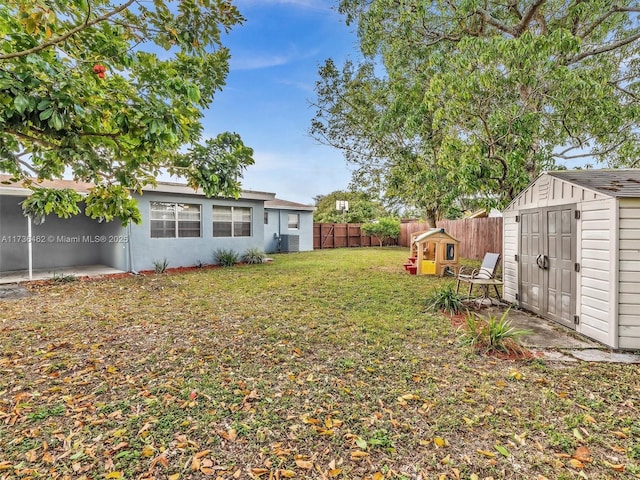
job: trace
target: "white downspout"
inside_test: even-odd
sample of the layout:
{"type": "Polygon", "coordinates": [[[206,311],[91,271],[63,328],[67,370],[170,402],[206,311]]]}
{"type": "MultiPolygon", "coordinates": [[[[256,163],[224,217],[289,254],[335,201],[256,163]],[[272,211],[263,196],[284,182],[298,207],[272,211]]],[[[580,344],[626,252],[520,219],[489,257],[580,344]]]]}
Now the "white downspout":
{"type": "Polygon", "coordinates": [[[33,264],[32,231],[32,224],[31,217],[30,214],[27,218],[27,233],[28,255],[28,271],[29,281],[33,281],[33,264]]]}
{"type": "Polygon", "coordinates": [[[135,275],[139,275],[139,274],[135,269],[133,265],[133,254],[132,250],[131,233],[132,233],[131,226],[131,221],[127,226],[128,231],[127,240],[128,251],[129,263],[129,271],[135,275]]]}

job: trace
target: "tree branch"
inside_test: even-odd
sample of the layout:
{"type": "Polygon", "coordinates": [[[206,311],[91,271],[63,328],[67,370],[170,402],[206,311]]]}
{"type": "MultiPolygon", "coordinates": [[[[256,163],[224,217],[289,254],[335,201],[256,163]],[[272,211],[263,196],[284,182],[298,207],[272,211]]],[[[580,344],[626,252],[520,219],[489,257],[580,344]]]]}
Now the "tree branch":
{"type": "Polygon", "coordinates": [[[585,52],[575,56],[567,60],[567,66],[578,62],[588,57],[597,55],[618,49],[619,48],[634,42],[640,38],[640,32],[639,32],[629,37],[610,44],[604,45],[599,48],[594,49],[590,51],[585,52]]]}
{"type": "Polygon", "coordinates": [[[32,172],[33,174],[38,175],[39,175],[39,171],[27,162],[22,160],[17,161],[24,167],[32,172]]]}
{"type": "Polygon", "coordinates": [[[115,15],[127,9],[133,4],[135,0],[128,0],[125,4],[90,21],[88,17],[83,23],[73,28],[63,35],[59,36],[30,49],[0,55],[0,60],[7,60],[28,55],[30,54],[37,53],[50,47],[63,42],[70,37],[83,30],[89,27],[106,20],[115,15]]]}
{"type": "MultiPolygon", "coordinates": [[[[609,17],[615,13],[615,9],[612,9],[607,12],[594,21],[591,25],[587,27],[585,31],[578,36],[583,39],[589,35],[603,22],[609,17]]],[[[574,32],[574,34],[576,33],[578,32],[574,32]]]]}
{"type": "Polygon", "coordinates": [[[524,14],[521,20],[518,25],[514,29],[514,37],[519,37],[526,29],[538,11],[541,6],[547,1],[545,0],[536,0],[531,6],[524,14]]]}
{"type": "Polygon", "coordinates": [[[507,25],[494,18],[489,12],[482,8],[478,8],[475,12],[482,17],[484,21],[493,26],[504,33],[506,33],[515,37],[514,29],[511,28],[507,25]]]}
{"type": "Polygon", "coordinates": [[[604,150],[598,151],[593,151],[585,153],[572,155],[566,155],[566,151],[567,152],[579,147],[570,147],[557,154],[553,154],[554,157],[560,158],[564,160],[569,160],[581,158],[599,156],[603,156],[608,154],[612,152],[621,146],[628,138],[624,138],[617,143],[604,150]]]}
{"type": "Polygon", "coordinates": [[[54,143],[47,140],[29,135],[18,131],[12,130],[5,130],[4,134],[5,133],[12,135],[31,142],[45,146],[49,148],[56,149],[60,147],[54,143]]]}

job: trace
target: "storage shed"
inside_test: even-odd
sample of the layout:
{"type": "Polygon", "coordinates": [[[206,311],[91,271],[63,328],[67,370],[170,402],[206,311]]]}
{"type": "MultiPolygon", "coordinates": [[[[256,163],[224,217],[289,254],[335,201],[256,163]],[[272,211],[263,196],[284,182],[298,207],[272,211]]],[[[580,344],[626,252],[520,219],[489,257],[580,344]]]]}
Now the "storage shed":
{"type": "Polygon", "coordinates": [[[614,349],[640,349],[640,169],[622,170],[579,170],[544,172],[512,201],[503,213],[503,296],[506,301],[517,303],[523,308],[573,329],[614,349]]]}

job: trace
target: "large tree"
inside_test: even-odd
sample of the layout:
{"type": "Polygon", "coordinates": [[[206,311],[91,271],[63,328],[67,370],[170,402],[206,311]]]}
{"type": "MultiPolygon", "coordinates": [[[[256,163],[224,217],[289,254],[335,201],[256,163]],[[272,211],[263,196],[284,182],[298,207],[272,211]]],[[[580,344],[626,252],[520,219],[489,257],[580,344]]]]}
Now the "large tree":
{"type": "Polygon", "coordinates": [[[446,168],[451,182],[471,193],[482,194],[500,204],[507,202],[541,171],[570,160],[589,158],[614,166],[634,165],[638,162],[639,72],[640,7],[636,0],[510,0],[505,2],[486,0],[341,0],[340,11],[357,26],[363,55],[378,65],[393,86],[396,100],[390,108],[405,117],[405,135],[422,134],[427,126],[440,134],[436,162],[446,168]]]}
{"type": "MultiPolygon", "coordinates": [[[[420,85],[416,87],[414,79],[407,75],[381,76],[376,73],[376,64],[370,60],[357,64],[348,61],[342,69],[338,69],[332,60],[327,60],[319,71],[320,79],[316,85],[317,100],[313,103],[317,110],[310,129],[311,135],[320,142],[341,150],[349,163],[355,166],[352,182],[355,187],[382,195],[386,203],[406,210],[417,211],[434,227],[437,219],[445,215],[457,199],[459,191],[447,178],[447,170],[436,161],[441,144],[441,134],[431,123],[423,121],[411,128],[407,126],[408,116],[415,103],[420,101],[420,85]]],[[[423,115],[429,115],[429,111],[423,111],[423,115]]]]}
{"type": "Polygon", "coordinates": [[[366,223],[389,214],[380,203],[373,199],[367,194],[363,192],[353,191],[335,191],[328,194],[314,197],[316,209],[314,213],[314,222],[325,223],[366,223]]]}
{"type": "Polygon", "coordinates": [[[194,187],[201,187],[207,195],[239,195],[241,172],[253,162],[251,149],[245,146],[237,134],[225,133],[203,142],[202,111],[212,103],[215,92],[223,87],[228,70],[229,51],[221,45],[221,33],[242,22],[243,18],[229,0],[156,0],[145,2],[133,0],[6,0],[0,7],[0,169],[33,189],[35,193],[23,205],[27,213],[37,215],[54,212],[63,217],[78,213],[79,197],[71,192],[51,192],[30,179],[53,179],[70,174],[74,179],[95,183],[95,188],[84,200],[87,213],[96,218],[140,221],[139,212],[129,193],[153,182],[162,171],[182,176],[194,187]]]}

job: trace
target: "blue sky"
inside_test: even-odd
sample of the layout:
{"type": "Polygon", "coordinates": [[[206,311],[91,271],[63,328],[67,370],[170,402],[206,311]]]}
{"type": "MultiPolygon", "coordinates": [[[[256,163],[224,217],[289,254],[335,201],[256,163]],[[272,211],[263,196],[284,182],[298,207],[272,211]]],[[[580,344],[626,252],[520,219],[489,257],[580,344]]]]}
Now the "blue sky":
{"type": "Polygon", "coordinates": [[[346,58],[357,58],[357,39],[352,27],[347,27],[342,16],[337,13],[334,0],[236,0],[235,3],[247,21],[236,28],[222,41],[231,51],[230,73],[223,91],[217,94],[203,121],[205,134],[212,137],[223,131],[239,132],[245,144],[253,148],[255,164],[246,171],[242,184],[244,189],[274,192],[279,198],[313,205],[313,196],[347,188],[351,173],[340,152],[327,146],[319,145],[307,134],[314,111],[309,102],[315,99],[314,86],[318,78],[318,68],[328,58],[333,58],[341,66],[346,58]]]}

